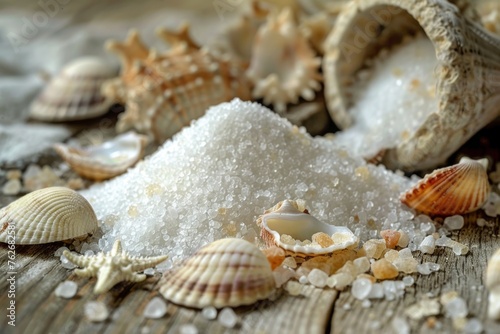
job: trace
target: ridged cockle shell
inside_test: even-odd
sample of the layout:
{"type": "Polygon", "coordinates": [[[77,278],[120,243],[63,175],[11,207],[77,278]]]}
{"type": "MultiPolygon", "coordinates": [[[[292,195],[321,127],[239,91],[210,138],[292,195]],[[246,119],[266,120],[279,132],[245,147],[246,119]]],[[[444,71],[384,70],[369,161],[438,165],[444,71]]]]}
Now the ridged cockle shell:
{"type": "Polygon", "coordinates": [[[59,143],[54,145],[55,150],[70,166],[76,173],[86,178],[98,181],[105,180],[121,174],[142,158],[147,141],[146,136],[140,135],[133,132],[128,132],[117,137],[100,145],[83,148],[74,147],[64,144],[59,143]]]}
{"type": "Polygon", "coordinates": [[[62,187],[50,187],[34,191],[13,202],[0,210],[0,242],[8,243],[13,239],[15,244],[41,244],[65,240],[83,236],[94,231],[99,224],[93,209],[89,203],[83,196],[71,189],[62,187]]]}
{"type": "Polygon", "coordinates": [[[188,307],[201,308],[208,306],[219,308],[253,304],[257,301],[268,298],[275,289],[275,282],[271,267],[265,255],[255,246],[249,242],[241,239],[229,238],[216,241],[205,246],[199,250],[179,267],[165,273],[160,290],[161,294],[169,301],[188,307]]]}
{"type": "Polygon", "coordinates": [[[464,157],[459,163],[445,168],[438,169],[427,175],[410,189],[401,195],[401,202],[423,214],[448,216],[472,212],[480,208],[486,201],[490,192],[488,177],[486,170],[488,161],[483,159],[477,161],[464,157]]]}
{"type": "Polygon", "coordinates": [[[358,239],[349,228],[342,226],[336,226],[324,223],[320,221],[308,213],[306,209],[303,201],[284,200],[268,210],[258,218],[257,223],[261,230],[260,234],[262,238],[268,246],[275,245],[282,248],[289,254],[303,257],[330,254],[336,251],[355,247],[358,243],[358,239]],[[320,239],[317,243],[311,242],[304,244],[299,242],[307,240],[314,241],[316,235],[321,238],[321,235],[329,238],[323,243],[320,239]],[[285,239],[284,234],[294,239],[290,241],[285,239]]]}
{"type": "Polygon", "coordinates": [[[80,120],[87,119],[103,115],[107,112],[112,103],[112,101],[101,94],[101,86],[103,82],[115,76],[115,69],[100,58],[92,57],[83,57],[75,60],[66,65],[58,75],[53,78],[31,105],[30,113],[30,117],[36,120],[54,122],[80,120]]]}

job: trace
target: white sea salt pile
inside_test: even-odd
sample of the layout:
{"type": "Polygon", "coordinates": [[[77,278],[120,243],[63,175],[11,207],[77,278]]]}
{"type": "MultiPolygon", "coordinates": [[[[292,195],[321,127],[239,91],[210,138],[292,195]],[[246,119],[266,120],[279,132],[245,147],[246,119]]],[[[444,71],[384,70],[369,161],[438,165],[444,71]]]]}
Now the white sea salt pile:
{"type": "Polygon", "coordinates": [[[54,292],[56,296],[63,298],[69,299],[74,297],[76,295],[78,286],[75,282],[66,280],[68,281],[61,282],[56,288],[54,292]]]}
{"type": "Polygon", "coordinates": [[[115,239],[120,238],[124,248],[133,254],[150,255],[169,254],[171,261],[175,262],[191,254],[202,245],[219,238],[234,236],[253,238],[257,236],[255,220],[264,211],[284,199],[304,198],[310,210],[318,219],[329,223],[349,226],[353,231],[357,228],[362,239],[368,237],[367,222],[374,231],[395,228],[413,217],[411,213],[403,209],[398,199],[399,194],[412,183],[406,178],[388,171],[382,166],[367,165],[362,159],[353,157],[324,138],[312,138],[302,130],[295,128],[287,121],[258,104],[234,100],[209,109],[206,115],[182,131],[153,155],[125,174],[82,193],[92,204],[100,220],[109,228],[98,245],[109,251],[115,239]]]}
{"type": "Polygon", "coordinates": [[[167,306],[164,300],[160,297],[153,297],[148,303],[145,308],[143,313],[144,317],[152,319],[158,319],[163,317],[167,312],[167,306]]]}
{"type": "Polygon", "coordinates": [[[84,305],[84,313],[87,319],[93,322],[101,322],[107,319],[109,315],[109,312],[105,304],[99,301],[90,301],[85,304],[84,305]]]}
{"type": "Polygon", "coordinates": [[[337,134],[334,140],[356,154],[368,157],[374,156],[383,149],[391,147],[412,135],[430,114],[438,110],[438,100],[435,94],[435,88],[434,69],[438,63],[432,43],[424,36],[419,36],[387,52],[383,51],[373,62],[373,66],[369,69],[360,73],[357,83],[352,89],[354,103],[349,113],[353,118],[353,126],[348,129],[337,134]]]}

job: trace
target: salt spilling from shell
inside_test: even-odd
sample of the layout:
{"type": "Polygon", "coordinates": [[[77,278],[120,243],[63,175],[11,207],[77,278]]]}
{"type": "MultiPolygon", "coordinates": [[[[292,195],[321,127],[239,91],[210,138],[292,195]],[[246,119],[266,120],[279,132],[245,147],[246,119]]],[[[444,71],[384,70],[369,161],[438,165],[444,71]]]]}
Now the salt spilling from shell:
{"type": "Polygon", "coordinates": [[[124,247],[132,254],[148,255],[171,254],[171,264],[179,261],[209,241],[231,236],[256,235],[255,219],[267,209],[284,198],[302,198],[308,203],[309,209],[320,220],[328,223],[343,222],[352,229],[361,228],[361,238],[367,238],[366,221],[352,219],[363,216],[369,218],[373,228],[381,229],[388,215],[392,218],[384,228],[391,228],[390,224],[411,219],[413,215],[401,207],[398,198],[400,193],[409,187],[410,180],[387,170],[382,166],[367,165],[361,158],[351,157],[347,152],[323,138],[312,138],[302,129],[295,128],[287,121],[258,104],[235,100],[208,109],[207,114],[179,133],[154,154],[125,174],[110,181],[96,185],[82,193],[92,204],[99,219],[113,222],[100,243],[105,251],[109,251],[115,239],[120,238],[124,247]],[[357,176],[354,171],[359,165],[366,169],[366,177],[357,176]],[[233,221],[242,222],[235,231],[227,228],[233,221]],[[127,213],[130,206],[137,207],[137,214],[132,216],[127,213]],[[304,183],[306,187],[297,187],[304,183]]]}
{"type": "Polygon", "coordinates": [[[353,126],[339,133],[334,140],[358,155],[369,157],[374,156],[382,150],[386,148],[394,147],[394,143],[398,143],[412,135],[424,121],[429,114],[438,110],[438,100],[435,95],[435,88],[434,69],[438,63],[432,43],[425,36],[419,36],[413,40],[390,51],[388,55],[384,53],[374,61],[374,66],[366,72],[362,72],[357,84],[351,87],[355,103],[349,112],[354,119],[353,126]]]}
{"type": "Polygon", "coordinates": [[[54,292],[56,296],[63,298],[69,299],[74,297],[76,295],[78,286],[75,282],[71,281],[64,281],[59,284],[56,288],[54,292]]]}
{"type": "Polygon", "coordinates": [[[144,317],[152,319],[158,319],[163,317],[167,312],[167,306],[164,300],[160,297],[153,297],[148,303],[145,308],[143,313],[144,317]]]}

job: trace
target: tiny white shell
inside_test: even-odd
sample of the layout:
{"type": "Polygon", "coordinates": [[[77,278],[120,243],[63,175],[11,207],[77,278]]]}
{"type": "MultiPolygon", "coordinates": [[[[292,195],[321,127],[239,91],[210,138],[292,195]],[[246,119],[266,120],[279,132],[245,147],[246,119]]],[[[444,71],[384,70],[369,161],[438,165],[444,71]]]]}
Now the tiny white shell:
{"type": "Polygon", "coordinates": [[[336,226],[324,223],[309,214],[306,209],[303,201],[284,200],[265,212],[258,220],[257,223],[261,228],[261,236],[268,246],[276,245],[282,248],[288,253],[297,256],[314,256],[328,254],[341,250],[355,247],[358,244],[359,240],[348,227],[340,226],[336,226]],[[312,240],[314,234],[321,232],[333,237],[333,244],[327,247],[315,246],[311,244],[304,245],[300,244],[291,244],[283,242],[282,236],[286,234],[297,240],[312,240]]]}
{"type": "Polygon", "coordinates": [[[99,225],[94,211],[90,204],[83,196],[71,189],[62,187],[50,187],[34,191],[13,202],[0,210],[0,242],[20,244],[41,244],[65,240],[83,236],[94,231],[99,225]]]}
{"type": "Polygon", "coordinates": [[[147,137],[133,132],[128,132],[115,138],[100,145],[83,148],[72,147],[64,144],[59,143],[54,145],[54,149],[71,167],[76,172],[80,175],[89,179],[99,181],[108,179],[124,173],[130,167],[142,158],[147,141],[147,137]]]}
{"type": "Polygon", "coordinates": [[[101,116],[107,112],[113,101],[101,94],[101,86],[104,81],[116,75],[114,68],[99,58],[93,57],[83,57],[75,60],[66,65],[58,75],[52,79],[49,83],[36,98],[31,105],[30,110],[30,117],[37,120],[51,122],[81,120],[101,116]]]}
{"type": "Polygon", "coordinates": [[[189,307],[200,308],[211,306],[218,308],[227,307],[236,307],[242,305],[248,305],[267,298],[275,291],[275,282],[271,267],[266,257],[256,246],[245,240],[233,238],[229,238],[216,241],[205,246],[199,250],[179,267],[166,272],[159,292],[168,300],[174,303],[189,307]]]}

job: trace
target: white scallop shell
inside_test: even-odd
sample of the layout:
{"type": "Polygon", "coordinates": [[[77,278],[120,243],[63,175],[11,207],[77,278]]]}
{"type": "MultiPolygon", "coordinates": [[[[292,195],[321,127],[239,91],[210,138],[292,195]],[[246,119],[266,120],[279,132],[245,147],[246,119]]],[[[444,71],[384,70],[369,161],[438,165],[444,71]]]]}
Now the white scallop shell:
{"type": "Polygon", "coordinates": [[[242,239],[228,238],[215,241],[205,246],[199,250],[179,267],[166,272],[160,288],[161,294],[168,300],[174,303],[189,307],[200,308],[211,306],[218,308],[227,307],[236,307],[242,305],[248,305],[267,298],[275,291],[275,282],[271,267],[265,255],[255,246],[249,242],[242,239]]]}
{"type": "Polygon", "coordinates": [[[34,191],[13,202],[0,210],[0,242],[9,243],[13,240],[15,244],[41,244],[65,240],[83,236],[94,231],[99,224],[93,209],[89,203],[83,196],[71,189],[62,187],[50,187],[34,191]]]}
{"type": "Polygon", "coordinates": [[[306,209],[303,201],[284,200],[272,208],[268,210],[258,219],[257,223],[261,228],[261,236],[268,246],[275,245],[281,247],[290,254],[298,256],[314,256],[328,254],[341,250],[356,247],[359,240],[349,228],[342,226],[336,226],[324,223],[320,221],[308,213],[306,209]],[[284,243],[281,239],[284,234],[288,235],[297,240],[311,240],[314,233],[322,232],[331,236],[336,235],[335,240],[340,240],[340,242],[334,242],[330,247],[323,247],[311,245],[291,244],[284,243]]]}
{"type": "Polygon", "coordinates": [[[55,151],[69,164],[72,169],[80,175],[89,179],[100,181],[114,177],[123,173],[141,159],[144,153],[144,149],[147,143],[147,136],[139,135],[134,132],[128,132],[100,145],[83,148],[73,147],[68,145],[59,143],[54,145],[55,151]]]}
{"type": "Polygon", "coordinates": [[[486,277],[485,284],[489,292],[488,317],[496,320],[500,319],[500,249],[498,249],[489,260],[486,272],[486,277]]]}
{"type": "Polygon", "coordinates": [[[83,57],[75,60],[66,65],[58,75],[54,77],[32,103],[30,109],[30,117],[37,120],[44,121],[67,121],[87,119],[103,115],[107,112],[113,101],[101,94],[101,86],[104,81],[113,77],[116,75],[115,70],[108,64],[100,58],[92,57],[83,57]]]}

